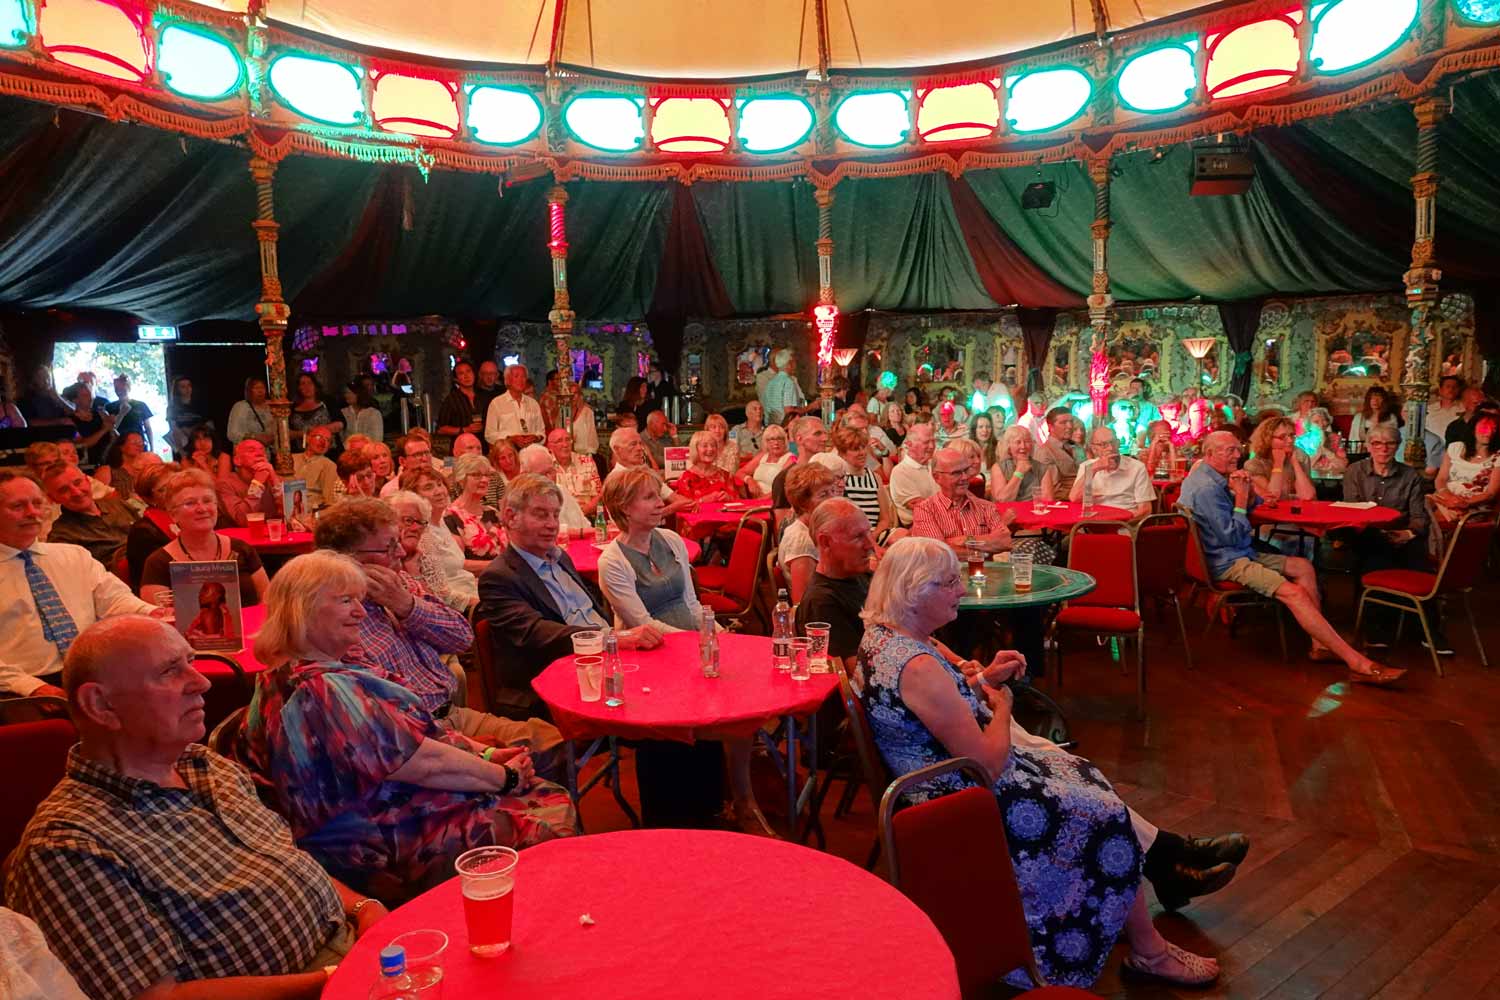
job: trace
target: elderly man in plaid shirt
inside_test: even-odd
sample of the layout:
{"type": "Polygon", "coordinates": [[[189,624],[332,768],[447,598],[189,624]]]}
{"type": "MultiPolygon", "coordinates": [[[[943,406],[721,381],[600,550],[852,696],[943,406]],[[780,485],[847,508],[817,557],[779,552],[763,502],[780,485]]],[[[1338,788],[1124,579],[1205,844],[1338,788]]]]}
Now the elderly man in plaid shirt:
{"type": "Polygon", "coordinates": [[[123,616],[93,624],[74,641],[64,662],[63,685],[81,741],[69,753],[65,777],[36,811],[6,871],[7,905],[35,920],[56,953],[92,1000],[120,1000],[189,997],[311,999],[319,996],[333,966],[386,910],[330,878],[311,856],[295,847],[286,823],[262,804],[244,770],[198,743],[204,736],[203,696],[210,683],[193,668],[193,650],[170,625],[142,616],[123,616]]]}
{"type": "Polygon", "coordinates": [[[933,477],[939,488],[938,493],[913,505],[912,535],[943,540],[953,547],[961,560],[970,544],[988,553],[1007,551],[1011,548],[1011,535],[1008,525],[1014,517],[1012,511],[1002,515],[994,502],[974,495],[968,488],[968,480],[977,471],[973,460],[967,452],[956,448],[942,448],[933,457],[933,477]]]}

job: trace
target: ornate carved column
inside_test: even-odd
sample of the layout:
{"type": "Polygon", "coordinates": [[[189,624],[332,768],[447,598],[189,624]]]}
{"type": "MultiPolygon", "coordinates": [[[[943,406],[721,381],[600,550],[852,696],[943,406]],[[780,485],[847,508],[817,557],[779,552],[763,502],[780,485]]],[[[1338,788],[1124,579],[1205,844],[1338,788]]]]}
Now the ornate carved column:
{"type": "Polygon", "coordinates": [[[256,189],[257,201],[257,217],[252,224],[258,242],[261,279],[261,300],[255,307],[260,327],[266,342],[266,363],[269,404],[273,417],[275,464],[278,474],[289,477],[293,471],[288,421],[291,407],[287,397],[287,384],[283,340],[288,325],[289,307],[283,299],[278,267],[278,238],[279,226],[274,217],[273,179],[277,165],[259,157],[251,157],[250,170],[256,189]]]}
{"type": "Polygon", "coordinates": [[[817,247],[819,282],[819,300],[813,310],[815,330],[817,338],[816,353],[821,416],[825,422],[831,422],[834,409],[833,364],[833,347],[838,317],[838,309],[835,303],[831,269],[834,244],[832,237],[832,208],[834,193],[832,189],[817,188],[814,192],[819,221],[817,247]]]}
{"type": "Polygon", "coordinates": [[[576,316],[571,308],[566,271],[568,247],[566,236],[566,217],[565,208],[568,198],[567,190],[560,184],[556,184],[548,192],[549,234],[548,247],[552,262],[553,305],[548,317],[557,354],[558,390],[561,401],[560,411],[563,426],[570,426],[572,421],[571,404],[572,395],[571,376],[571,337],[576,316]]]}
{"type": "Polygon", "coordinates": [[[1114,301],[1111,295],[1107,265],[1107,246],[1110,230],[1110,161],[1107,156],[1088,160],[1089,173],[1095,187],[1095,217],[1091,227],[1093,251],[1092,289],[1087,301],[1092,334],[1090,348],[1089,387],[1096,422],[1107,419],[1108,368],[1107,345],[1112,323],[1114,301]]]}
{"type": "MultiPolygon", "coordinates": [[[[1441,271],[1436,267],[1435,246],[1436,199],[1438,189],[1439,125],[1450,109],[1446,98],[1428,97],[1420,100],[1414,106],[1418,127],[1416,173],[1412,180],[1416,207],[1416,221],[1410,268],[1403,277],[1408,307],[1411,313],[1411,332],[1406,349],[1402,384],[1406,422],[1409,427],[1422,428],[1425,422],[1425,410],[1431,386],[1432,332],[1431,314],[1439,304],[1441,271]]],[[[1408,441],[1404,459],[1418,468],[1425,467],[1425,450],[1422,433],[1414,433],[1408,441]]]]}

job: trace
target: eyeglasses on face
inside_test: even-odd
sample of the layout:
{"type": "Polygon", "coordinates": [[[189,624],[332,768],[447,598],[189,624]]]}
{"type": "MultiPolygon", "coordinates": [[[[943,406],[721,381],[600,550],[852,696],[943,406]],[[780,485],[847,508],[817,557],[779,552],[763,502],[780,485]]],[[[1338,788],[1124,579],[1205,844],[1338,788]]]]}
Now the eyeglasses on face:
{"type": "Polygon", "coordinates": [[[399,540],[393,538],[386,547],[382,548],[374,547],[366,548],[362,548],[354,550],[356,554],[367,555],[399,555],[401,551],[401,546],[399,540]]]}

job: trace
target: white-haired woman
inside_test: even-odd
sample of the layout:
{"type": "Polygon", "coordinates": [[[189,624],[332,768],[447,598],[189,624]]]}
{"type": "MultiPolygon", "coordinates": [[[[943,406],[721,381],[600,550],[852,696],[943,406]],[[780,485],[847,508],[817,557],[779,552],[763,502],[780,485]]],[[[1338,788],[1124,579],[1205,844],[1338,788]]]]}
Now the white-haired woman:
{"type": "Polygon", "coordinates": [[[696,631],[702,608],[696,596],[688,551],[682,538],[675,532],[660,526],[664,508],[660,480],[647,468],[618,469],[606,480],[602,503],[621,533],[600,552],[598,569],[599,585],[615,614],[615,627],[628,630],[651,622],[661,632],[696,631]]]}
{"type": "Polygon", "coordinates": [[[442,475],[429,467],[419,467],[404,474],[401,481],[402,491],[412,493],[426,501],[425,524],[418,542],[423,580],[442,579],[442,586],[430,586],[450,607],[466,611],[477,598],[477,583],[474,574],[483,570],[488,564],[488,560],[468,560],[460,543],[443,522],[443,516],[446,510],[446,485],[442,475]]]}
{"type": "Polygon", "coordinates": [[[673,485],[676,492],[695,501],[710,502],[732,499],[738,495],[732,474],[718,465],[719,450],[722,443],[707,429],[692,434],[688,441],[689,465],[673,485]]]}
{"type": "MultiPolygon", "coordinates": [[[[893,774],[900,775],[959,756],[975,758],[986,772],[999,803],[1037,963],[1050,983],[1087,989],[1093,984],[1122,930],[1131,947],[1127,967],[1179,985],[1202,985],[1218,978],[1218,961],[1193,954],[1167,941],[1155,930],[1141,885],[1143,853],[1126,806],[1092,763],[1037,741],[1013,744],[1012,695],[1003,682],[1025,674],[1025,659],[1013,651],[1001,651],[986,669],[973,661],[953,664],[932,633],[955,618],[966,583],[953,550],[940,540],[908,536],[889,548],[872,580],[862,616],[867,626],[858,656],[858,685],[878,749],[893,774]]],[[[969,780],[955,773],[912,791],[908,800],[919,803],[966,786],[969,780]]],[[[1017,972],[1012,985],[1028,986],[1017,972]]]]}
{"type": "Polygon", "coordinates": [[[742,466],[737,477],[745,486],[750,497],[770,497],[775,480],[780,472],[798,460],[788,450],[788,436],[786,430],[778,424],[766,427],[761,437],[761,450],[742,466]]]}
{"type": "Polygon", "coordinates": [[[177,562],[231,561],[237,564],[242,607],[260,604],[269,586],[267,574],[255,550],[247,543],[217,533],[218,503],[214,480],[200,469],[191,468],[178,472],[157,489],[165,501],[165,509],[178,531],[178,536],[147,557],[142,567],[140,593],[143,600],[163,607],[173,605],[170,564],[177,562]]]}
{"type": "Polygon", "coordinates": [[[453,860],[465,850],[486,845],[525,847],[578,832],[576,814],[564,788],[537,779],[526,748],[484,748],[434,719],[415,692],[357,660],[367,583],[361,565],[347,555],[321,550],[291,559],[276,576],[267,595],[267,617],[255,641],[255,655],[271,668],[258,675],[243,734],[246,763],[269,783],[298,844],[349,885],[389,904],[404,900],[451,877],[453,860]]]}
{"type": "Polygon", "coordinates": [[[453,481],[459,488],[459,496],[446,507],[442,520],[448,531],[460,540],[466,561],[489,562],[505,548],[505,536],[498,509],[485,501],[496,472],[482,455],[466,454],[455,460],[453,468],[453,481]]]}
{"type": "Polygon", "coordinates": [[[1055,497],[1058,475],[1055,465],[1042,463],[1034,459],[1035,441],[1028,429],[1020,425],[1012,425],[1002,433],[997,451],[998,458],[990,472],[990,492],[993,499],[1000,502],[1041,500],[1050,501],[1055,497]]]}

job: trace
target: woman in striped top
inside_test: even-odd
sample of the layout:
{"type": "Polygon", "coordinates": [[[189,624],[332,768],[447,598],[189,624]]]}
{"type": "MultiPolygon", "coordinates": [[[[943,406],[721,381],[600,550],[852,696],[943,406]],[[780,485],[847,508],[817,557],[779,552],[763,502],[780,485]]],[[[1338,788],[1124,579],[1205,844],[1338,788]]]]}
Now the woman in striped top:
{"type": "Polygon", "coordinates": [[[858,507],[875,529],[876,538],[894,524],[894,510],[887,488],[868,467],[870,440],[867,431],[841,423],[834,431],[832,437],[835,450],[848,468],[844,481],[844,497],[858,507]]]}

